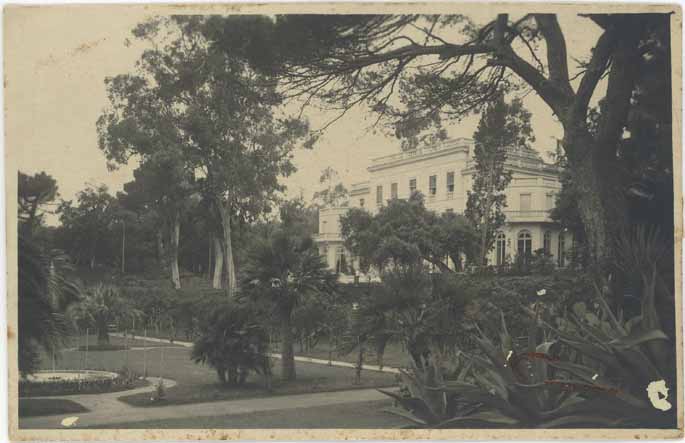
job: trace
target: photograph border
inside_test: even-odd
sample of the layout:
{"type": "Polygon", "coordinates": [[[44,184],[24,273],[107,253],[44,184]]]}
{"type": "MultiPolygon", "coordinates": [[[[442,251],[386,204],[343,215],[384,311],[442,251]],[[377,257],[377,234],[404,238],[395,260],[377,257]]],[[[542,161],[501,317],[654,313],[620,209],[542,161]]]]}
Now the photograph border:
{"type": "Polygon", "coordinates": [[[671,13],[672,117],[675,256],[675,278],[677,389],[669,398],[677,400],[678,416],[676,429],[451,429],[447,430],[355,429],[148,429],[144,430],[56,429],[18,429],[17,303],[17,164],[16,151],[21,145],[21,134],[16,133],[12,123],[14,103],[5,102],[6,241],[7,322],[9,436],[13,440],[141,440],[156,439],[175,440],[200,439],[223,440],[391,440],[458,439],[480,440],[491,439],[559,440],[578,439],[670,439],[683,437],[683,342],[682,319],[682,246],[683,228],[682,163],[682,7],[678,4],[595,3],[567,2],[540,3],[466,2],[340,3],[270,3],[176,4],[79,4],[57,5],[6,5],[4,12],[4,38],[5,98],[16,82],[8,68],[21,53],[13,45],[14,39],[41,38],[40,34],[30,36],[17,34],[23,17],[34,14],[49,14],[52,9],[75,8],[109,9],[113,15],[124,8],[142,8],[148,15],[188,14],[350,14],[391,14],[408,13],[455,14],[474,8],[491,8],[494,13],[546,12],[551,13],[568,13],[576,10],[586,13],[671,13]]]}

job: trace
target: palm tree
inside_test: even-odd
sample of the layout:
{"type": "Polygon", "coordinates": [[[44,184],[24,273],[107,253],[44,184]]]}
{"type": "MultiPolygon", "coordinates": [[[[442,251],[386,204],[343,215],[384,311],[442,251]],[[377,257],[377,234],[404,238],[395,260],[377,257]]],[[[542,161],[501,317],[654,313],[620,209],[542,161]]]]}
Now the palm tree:
{"type": "Polygon", "coordinates": [[[250,370],[264,375],[268,389],[270,378],[270,366],[268,354],[268,334],[263,326],[255,321],[256,313],[248,306],[227,302],[217,307],[216,305],[202,324],[199,338],[195,341],[191,355],[191,359],[198,363],[206,364],[214,368],[221,383],[233,385],[243,385],[250,370]]]}
{"type": "Polygon", "coordinates": [[[293,346],[294,338],[292,319],[294,309],[306,295],[320,295],[330,293],[335,290],[336,275],[328,270],[327,265],[320,256],[310,235],[294,230],[279,228],[274,231],[266,238],[258,242],[249,253],[245,274],[244,292],[267,304],[280,327],[281,345],[282,379],[293,381],[296,377],[293,346]]]}
{"type": "Polygon", "coordinates": [[[52,353],[62,345],[69,329],[69,324],[64,315],[65,308],[79,296],[79,286],[65,278],[61,272],[66,262],[63,256],[53,254],[52,256],[39,247],[33,238],[20,229],[18,235],[18,327],[19,369],[23,375],[29,374],[37,369],[40,360],[39,349],[52,353]]]}
{"type": "Polygon", "coordinates": [[[130,302],[121,296],[120,292],[117,287],[110,285],[100,283],[87,289],[80,299],[78,303],[74,305],[70,315],[75,319],[77,323],[84,327],[93,327],[97,330],[98,338],[98,344],[105,344],[109,343],[109,324],[119,322],[129,322],[142,316],[142,312],[134,308],[130,302]]]}

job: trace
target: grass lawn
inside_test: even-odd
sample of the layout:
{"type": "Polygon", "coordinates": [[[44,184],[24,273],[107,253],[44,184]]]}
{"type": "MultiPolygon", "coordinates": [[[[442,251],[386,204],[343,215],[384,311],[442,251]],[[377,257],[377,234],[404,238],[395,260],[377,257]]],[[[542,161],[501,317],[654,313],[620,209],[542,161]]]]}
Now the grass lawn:
{"type": "MultiPolygon", "coordinates": [[[[100,351],[88,353],[88,369],[116,370],[126,367],[141,375],[146,368],[148,376],[160,376],[177,381],[178,385],[167,390],[165,400],[152,402],[149,394],[123,395],[120,400],[134,406],[155,406],[271,396],[323,392],[360,388],[387,387],[396,384],[395,374],[363,371],[360,384],[355,384],[355,371],[351,368],[330,367],[325,365],[296,362],[297,380],[288,383],[280,381],[280,360],[274,360],[274,372],[273,389],[271,393],[264,389],[262,377],[253,373],[243,387],[225,387],[218,383],[216,373],[210,368],[190,361],[190,348],[169,345],[151,348],[146,351],[139,349],[133,349],[126,351],[100,351]]],[[[86,353],[73,350],[61,352],[61,358],[56,359],[56,369],[72,369],[79,368],[86,353]]],[[[123,339],[111,337],[112,344],[122,343],[123,339]]],[[[47,370],[51,362],[44,361],[47,370]]]]}
{"type": "MultiPolygon", "coordinates": [[[[328,360],[330,354],[333,360],[343,361],[353,363],[357,363],[358,353],[358,349],[348,354],[341,355],[336,351],[335,346],[331,345],[325,340],[321,340],[313,349],[307,350],[301,349],[299,345],[296,345],[295,350],[296,355],[321,359],[328,360]]],[[[385,367],[404,367],[408,366],[408,354],[402,348],[401,344],[397,343],[388,343],[384,352],[383,361],[385,367]]],[[[374,365],[378,364],[375,351],[372,346],[366,345],[364,349],[364,364],[374,365]]]]}
{"type": "MultiPolygon", "coordinates": [[[[330,355],[332,360],[343,361],[356,364],[358,356],[358,349],[348,354],[339,354],[334,345],[329,344],[327,340],[321,339],[312,349],[306,350],[297,344],[295,344],[295,355],[328,360],[330,355]]],[[[383,359],[384,366],[389,367],[408,367],[408,355],[400,343],[388,343],[385,349],[383,359]]],[[[374,347],[371,345],[366,345],[364,349],[364,364],[374,365],[378,364],[374,347]]],[[[153,331],[148,331],[148,337],[162,338],[168,340],[171,335],[168,331],[163,331],[156,333],[153,331]]],[[[174,339],[184,341],[192,341],[184,337],[178,330],[174,339]]],[[[273,352],[280,352],[279,344],[274,342],[273,347],[273,352]]],[[[142,335],[142,331],[136,331],[136,336],[142,335]]],[[[164,343],[154,343],[158,346],[164,346],[164,343]]],[[[131,346],[142,346],[133,343],[131,346]]],[[[134,343],[138,343],[137,338],[134,343]]]]}
{"type": "MultiPolygon", "coordinates": [[[[157,347],[180,346],[172,343],[163,343],[148,341],[146,341],[140,338],[133,340],[130,336],[125,340],[119,337],[110,336],[110,343],[100,345],[97,341],[97,335],[91,333],[88,337],[88,352],[102,350],[102,351],[113,350],[124,350],[124,345],[130,348],[133,347],[157,347]]],[[[66,348],[77,348],[80,350],[85,350],[86,338],[85,334],[79,337],[70,337],[65,347],[66,348]]]]}
{"type": "Polygon", "coordinates": [[[153,420],[135,422],[119,423],[97,428],[124,429],[247,429],[255,428],[258,422],[259,428],[322,429],[328,428],[339,429],[349,428],[378,429],[397,428],[406,425],[408,421],[383,411],[383,409],[391,406],[393,402],[389,400],[377,401],[307,408],[299,408],[223,416],[190,417],[179,419],[153,420]]]}
{"type": "Polygon", "coordinates": [[[89,412],[89,410],[78,403],[70,400],[62,399],[43,399],[19,398],[18,413],[20,417],[44,416],[51,415],[56,415],[72,413],[80,413],[89,412]]]}

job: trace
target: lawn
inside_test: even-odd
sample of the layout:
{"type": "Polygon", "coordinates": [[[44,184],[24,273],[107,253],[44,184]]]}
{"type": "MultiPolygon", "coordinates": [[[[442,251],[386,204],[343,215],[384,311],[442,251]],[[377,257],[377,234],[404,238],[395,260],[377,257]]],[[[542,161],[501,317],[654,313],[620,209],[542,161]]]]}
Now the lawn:
{"type": "MultiPolygon", "coordinates": [[[[357,349],[347,354],[341,354],[336,350],[335,345],[329,344],[328,340],[322,339],[312,348],[308,350],[299,345],[295,344],[295,355],[326,360],[330,359],[356,364],[358,357],[358,350],[357,349]]],[[[400,343],[388,343],[384,353],[384,366],[389,367],[408,367],[408,355],[400,343]]],[[[378,364],[374,347],[371,345],[365,345],[364,350],[364,364],[373,365],[378,364]]],[[[147,336],[169,340],[171,334],[165,330],[158,333],[149,330],[147,336]]],[[[181,331],[176,331],[175,340],[186,341],[190,341],[182,335],[181,331]]],[[[280,348],[278,343],[274,343],[272,347],[275,352],[279,352],[280,348]]],[[[137,338],[143,331],[136,331],[137,338]]],[[[154,343],[158,346],[164,346],[164,343],[154,343]]],[[[133,343],[139,343],[138,338],[133,343]]],[[[141,346],[136,344],[130,346],[141,346]]]]}
{"type": "MultiPolygon", "coordinates": [[[[264,389],[261,376],[254,374],[249,377],[246,385],[239,387],[225,387],[218,383],[216,373],[210,368],[190,361],[190,349],[176,345],[158,346],[145,350],[133,348],[127,351],[94,351],[88,353],[88,369],[116,370],[126,367],[141,375],[146,369],[149,376],[161,376],[178,382],[177,386],[167,389],[165,401],[150,401],[150,394],[123,395],[120,400],[134,406],[142,407],[194,403],[234,399],[323,392],[362,388],[387,387],[396,384],[395,375],[373,371],[362,371],[361,383],[355,384],[355,370],[351,368],[343,368],[317,364],[296,362],[297,380],[286,383],[280,380],[280,360],[274,360],[274,372],[273,389],[271,393],[264,389]]],[[[56,369],[78,368],[85,356],[84,352],[73,350],[66,350],[61,353],[61,358],[56,359],[56,369]]],[[[112,344],[123,343],[123,338],[111,337],[112,344]]],[[[51,362],[45,361],[46,370],[51,362]]]]}
{"type": "MultiPolygon", "coordinates": [[[[329,354],[333,360],[343,361],[356,364],[358,357],[358,348],[347,354],[339,354],[334,345],[330,345],[327,340],[321,340],[312,349],[306,350],[297,345],[295,349],[295,355],[329,360],[329,354]]],[[[385,367],[408,367],[408,354],[402,348],[401,343],[388,343],[385,350],[383,358],[383,363],[385,367]]],[[[365,345],[364,350],[364,364],[373,365],[378,365],[375,351],[371,345],[365,345]]]]}
{"type": "Polygon", "coordinates": [[[52,415],[57,415],[73,413],[80,413],[89,412],[89,410],[78,403],[67,399],[48,399],[40,398],[38,399],[28,398],[19,399],[18,411],[19,417],[43,416],[52,415]]]}
{"type": "MultiPolygon", "coordinates": [[[[367,429],[389,429],[396,428],[406,425],[409,421],[383,411],[392,405],[392,400],[384,400],[349,404],[257,412],[246,414],[193,417],[178,419],[150,420],[146,421],[120,423],[104,426],[98,426],[98,428],[120,429],[244,429],[256,428],[256,423],[269,423],[268,428],[301,429],[350,428],[350,423],[354,423],[354,428],[367,429]]],[[[259,427],[263,428],[268,426],[261,425],[259,427]]]]}

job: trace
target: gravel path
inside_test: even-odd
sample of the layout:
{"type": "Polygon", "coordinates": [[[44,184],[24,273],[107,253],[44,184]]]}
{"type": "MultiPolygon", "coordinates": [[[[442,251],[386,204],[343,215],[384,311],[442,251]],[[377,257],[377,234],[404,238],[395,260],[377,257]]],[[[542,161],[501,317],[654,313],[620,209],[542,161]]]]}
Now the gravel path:
{"type": "MultiPolygon", "coordinates": [[[[82,404],[92,411],[76,415],[72,414],[19,418],[19,428],[26,429],[64,428],[62,421],[71,417],[79,417],[71,428],[104,426],[118,423],[155,420],[184,419],[191,417],[205,417],[234,415],[270,411],[320,407],[373,401],[384,400],[389,398],[374,389],[344,391],[294,395],[200,403],[189,405],[178,405],[137,408],[116,400],[116,396],[121,396],[122,392],[109,394],[64,396],[59,398],[67,398],[82,404]]],[[[130,393],[154,391],[154,385],[125,392],[130,393]]],[[[172,386],[172,380],[164,380],[165,385],[172,386]]]]}

